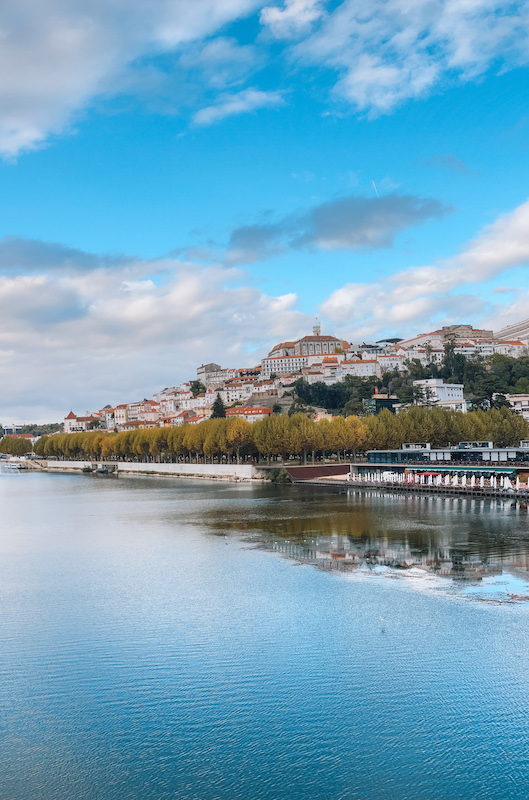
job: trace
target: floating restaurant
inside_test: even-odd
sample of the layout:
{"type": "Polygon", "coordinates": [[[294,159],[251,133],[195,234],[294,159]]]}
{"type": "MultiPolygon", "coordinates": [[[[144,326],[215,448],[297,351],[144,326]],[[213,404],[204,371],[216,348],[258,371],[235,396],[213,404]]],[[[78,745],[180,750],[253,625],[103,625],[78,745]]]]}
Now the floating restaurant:
{"type": "Polygon", "coordinates": [[[529,441],[525,440],[517,447],[499,448],[491,442],[461,442],[455,446],[433,449],[429,443],[404,444],[401,449],[373,450],[367,452],[367,461],[351,465],[351,480],[390,482],[403,480],[438,485],[465,485],[479,481],[480,485],[496,486],[528,484],[529,474],[529,441]]]}

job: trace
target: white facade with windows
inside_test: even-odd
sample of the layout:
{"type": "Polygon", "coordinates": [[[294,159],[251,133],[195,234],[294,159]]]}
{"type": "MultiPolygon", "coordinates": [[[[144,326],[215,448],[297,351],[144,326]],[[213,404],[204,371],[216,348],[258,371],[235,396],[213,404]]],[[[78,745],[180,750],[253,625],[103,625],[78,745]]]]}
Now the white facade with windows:
{"type": "Polygon", "coordinates": [[[463,384],[449,384],[437,378],[418,380],[412,382],[414,386],[422,389],[424,394],[424,400],[416,402],[419,405],[432,404],[436,406],[463,412],[467,412],[467,404],[463,394],[463,384]]]}

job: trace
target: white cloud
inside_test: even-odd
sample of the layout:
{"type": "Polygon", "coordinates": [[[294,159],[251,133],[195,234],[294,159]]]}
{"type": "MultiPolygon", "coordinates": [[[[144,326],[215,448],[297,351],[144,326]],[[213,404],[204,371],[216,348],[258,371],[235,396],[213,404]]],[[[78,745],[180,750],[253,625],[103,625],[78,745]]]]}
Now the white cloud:
{"type": "MultiPolygon", "coordinates": [[[[148,396],[158,388],[192,377],[198,363],[214,360],[227,365],[254,365],[273,342],[292,338],[309,330],[314,318],[297,310],[297,296],[293,292],[276,298],[245,284],[245,274],[233,268],[203,267],[175,260],[151,261],[100,258],[68,249],[31,242],[25,250],[18,239],[15,253],[24,255],[18,274],[9,259],[0,260],[4,272],[0,276],[0,383],[3,387],[0,420],[53,420],[73,409],[80,411],[148,396]]],[[[333,292],[320,307],[327,329],[353,340],[392,334],[403,335],[457,321],[481,322],[497,329],[527,316],[528,291],[518,289],[509,305],[491,304],[504,295],[490,294],[492,301],[480,298],[487,282],[510,269],[529,265],[529,201],[487,227],[455,257],[437,265],[411,268],[379,282],[350,283],[333,292]]]]}
{"type": "Polygon", "coordinates": [[[262,9],[260,16],[261,23],[268,28],[274,37],[280,39],[287,39],[295,37],[307,32],[314,22],[322,17],[323,13],[321,0],[286,0],[284,8],[280,8],[276,6],[268,6],[262,9]]]}
{"type": "MultiPolygon", "coordinates": [[[[467,245],[460,254],[437,265],[409,268],[376,283],[350,283],[331,293],[321,306],[322,314],[334,323],[342,325],[354,336],[376,336],[382,334],[423,330],[431,325],[433,319],[442,318],[448,322],[487,313],[489,318],[500,311],[487,310],[487,304],[475,294],[463,294],[460,290],[466,286],[481,285],[512,268],[529,266],[529,200],[509,213],[502,215],[492,224],[485,227],[476,238],[467,245]]],[[[509,322],[516,322],[516,315],[527,316],[527,312],[522,312],[522,304],[518,299],[510,305],[509,322]]],[[[500,324],[507,324],[503,313],[500,324]]]]}
{"type": "Polygon", "coordinates": [[[504,69],[527,63],[529,59],[529,9],[526,2],[512,3],[507,0],[473,0],[469,2],[453,0],[346,0],[323,20],[322,25],[307,39],[296,46],[294,53],[302,62],[324,64],[339,71],[340,77],[335,89],[338,95],[354,104],[357,109],[371,113],[388,113],[408,99],[420,98],[439,88],[443,81],[454,79],[467,80],[477,77],[493,67],[504,69]]]}
{"type": "Polygon", "coordinates": [[[239,45],[235,39],[220,36],[204,44],[201,41],[182,55],[179,60],[179,66],[188,71],[195,69],[200,70],[210,86],[219,89],[223,89],[228,86],[239,83],[247,78],[261,63],[261,55],[254,45],[239,45]]]}
{"type": "Polygon", "coordinates": [[[255,365],[275,341],[283,340],[294,332],[304,332],[312,319],[298,311],[296,294],[274,297],[245,285],[243,272],[215,267],[203,268],[177,261],[139,263],[135,260],[128,265],[105,267],[89,272],[56,271],[51,275],[34,263],[30,274],[0,276],[0,383],[2,387],[0,421],[59,419],[72,408],[81,411],[151,395],[158,388],[194,377],[198,363],[214,360],[227,365],[255,365]],[[163,267],[166,276],[162,286],[148,276],[163,267]]]}
{"type": "Polygon", "coordinates": [[[224,24],[248,13],[258,4],[257,0],[160,0],[154,3],[148,0],[10,0],[3,0],[0,7],[0,153],[14,157],[21,150],[35,148],[51,134],[63,132],[93,97],[108,90],[134,59],[176,49],[187,43],[213,34],[224,24]]]}
{"type": "Polygon", "coordinates": [[[194,123],[200,125],[209,125],[231,116],[250,112],[260,108],[282,105],[284,101],[281,93],[276,91],[261,91],[257,89],[249,88],[237,93],[222,95],[217,103],[199,110],[194,116],[194,123]]]}
{"type": "MultiPolygon", "coordinates": [[[[48,0],[3,0],[0,6],[0,154],[10,157],[42,145],[49,137],[70,130],[93,100],[136,93],[153,108],[173,113],[180,108],[198,107],[197,98],[209,90],[222,90],[245,81],[260,64],[268,37],[260,37],[257,45],[241,45],[225,34],[222,27],[261,9],[261,23],[273,38],[286,40],[286,52],[303,64],[329,67],[337,72],[336,94],[364,113],[387,113],[406,100],[421,97],[439,89],[449,80],[471,80],[493,68],[500,70],[527,63],[529,56],[529,11],[526,2],[511,3],[506,0],[345,0],[331,11],[324,11],[325,4],[316,0],[286,0],[284,5],[270,5],[261,0],[48,0]],[[175,59],[168,71],[156,68],[156,56],[174,52],[175,59]]],[[[234,114],[281,103],[281,93],[253,88],[212,101],[194,116],[197,124],[208,124],[234,114]]],[[[276,66],[281,63],[279,51],[272,50],[276,66]]]]}

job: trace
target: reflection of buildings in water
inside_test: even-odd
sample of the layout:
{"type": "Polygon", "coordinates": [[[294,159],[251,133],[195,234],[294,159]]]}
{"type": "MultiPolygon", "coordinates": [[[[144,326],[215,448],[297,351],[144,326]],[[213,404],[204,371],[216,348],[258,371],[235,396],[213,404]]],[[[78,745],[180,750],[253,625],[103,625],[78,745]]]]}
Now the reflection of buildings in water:
{"type": "Polygon", "coordinates": [[[352,487],[347,494],[323,494],[299,485],[280,497],[289,502],[258,505],[242,514],[237,507],[232,515],[213,511],[200,519],[200,524],[225,535],[230,531],[247,538],[252,544],[276,551],[293,560],[327,570],[354,571],[361,567],[370,569],[380,565],[403,571],[412,566],[444,577],[475,579],[507,569],[529,572],[529,541],[527,537],[527,505],[515,499],[500,498],[455,497],[399,493],[388,494],[382,489],[359,490],[352,487]]]}
{"type": "Polygon", "coordinates": [[[348,535],[334,534],[330,536],[319,536],[309,542],[302,544],[286,541],[273,541],[272,549],[293,560],[312,564],[324,570],[336,570],[344,572],[352,572],[362,566],[370,568],[384,566],[399,570],[415,567],[442,576],[462,580],[480,580],[486,575],[501,573],[505,567],[522,570],[529,570],[529,553],[522,553],[481,555],[461,546],[455,547],[448,542],[431,543],[423,549],[419,549],[404,541],[398,542],[391,542],[384,538],[368,538],[356,539],[348,535]]]}

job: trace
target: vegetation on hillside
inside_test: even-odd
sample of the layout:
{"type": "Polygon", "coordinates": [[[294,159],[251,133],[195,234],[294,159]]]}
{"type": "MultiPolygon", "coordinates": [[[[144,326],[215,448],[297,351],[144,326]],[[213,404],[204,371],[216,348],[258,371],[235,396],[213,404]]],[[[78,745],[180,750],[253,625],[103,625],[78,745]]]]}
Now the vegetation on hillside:
{"type": "Polygon", "coordinates": [[[396,395],[403,404],[428,401],[412,382],[429,378],[441,378],[447,382],[463,384],[465,397],[469,400],[473,410],[497,408],[508,405],[504,395],[511,394],[529,393],[529,356],[514,358],[497,354],[485,358],[469,359],[454,352],[455,346],[453,342],[445,344],[445,353],[442,365],[430,364],[424,367],[417,358],[406,362],[407,372],[386,371],[381,378],[371,377],[366,379],[347,375],[343,382],[330,385],[320,382],[309,384],[301,377],[295,384],[296,398],[294,402],[296,411],[311,407],[323,408],[334,414],[350,415],[363,413],[362,400],[372,397],[376,385],[380,391],[396,395]]]}

